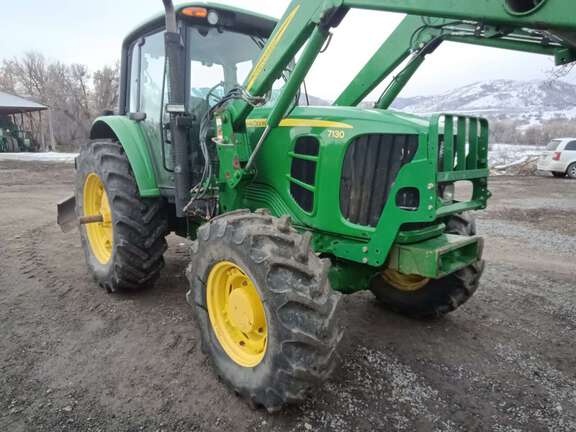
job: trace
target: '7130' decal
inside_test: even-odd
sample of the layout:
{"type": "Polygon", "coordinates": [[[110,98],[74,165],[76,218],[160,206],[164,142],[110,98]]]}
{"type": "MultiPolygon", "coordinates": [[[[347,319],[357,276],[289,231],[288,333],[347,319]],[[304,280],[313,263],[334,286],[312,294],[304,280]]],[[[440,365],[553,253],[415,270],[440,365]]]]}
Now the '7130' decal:
{"type": "Polygon", "coordinates": [[[338,129],[328,129],[328,134],[329,138],[338,139],[340,140],[345,138],[345,134],[344,130],[338,129]]]}

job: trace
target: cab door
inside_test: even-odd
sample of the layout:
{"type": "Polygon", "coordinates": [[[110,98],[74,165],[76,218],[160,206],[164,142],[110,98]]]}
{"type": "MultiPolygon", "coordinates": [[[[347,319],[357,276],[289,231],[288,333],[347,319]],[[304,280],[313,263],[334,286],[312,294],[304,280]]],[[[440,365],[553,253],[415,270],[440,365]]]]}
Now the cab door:
{"type": "Polygon", "coordinates": [[[170,140],[167,131],[168,120],[165,112],[165,106],[167,99],[167,92],[166,61],[163,29],[159,29],[140,38],[134,42],[130,50],[129,107],[129,113],[139,121],[154,163],[159,186],[164,192],[173,189],[172,170],[172,157],[170,140]]]}

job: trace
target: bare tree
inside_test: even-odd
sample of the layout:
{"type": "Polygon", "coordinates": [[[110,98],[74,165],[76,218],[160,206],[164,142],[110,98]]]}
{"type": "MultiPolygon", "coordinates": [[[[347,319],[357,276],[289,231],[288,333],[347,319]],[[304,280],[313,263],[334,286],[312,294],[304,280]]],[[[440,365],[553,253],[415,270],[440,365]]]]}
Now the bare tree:
{"type": "Polygon", "coordinates": [[[40,54],[33,51],[25,54],[20,58],[4,61],[0,67],[0,89],[27,97],[31,97],[51,107],[57,148],[64,150],[75,150],[87,139],[92,120],[104,110],[114,109],[118,103],[119,69],[118,65],[104,67],[91,75],[85,65],[77,64],[68,65],[60,62],[49,62],[40,54]]]}
{"type": "Polygon", "coordinates": [[[14,61],[5,60],[2,65],[0,69],[0,89],[7,92],[11,93],[15,93],[18,82],[15,64],[14,65],[14,61]]]}
{"type": "Polygon", "coordinates": [[[41,98],[46,96],[46,94],[48,87],[48,69],[44,56],[36,52],[29,52],[24,54],[21,59],[15,59],[12,61],[18,84],[17,88],[19,87],[23,89],[24,94],[41,98]]]}
{"type": "Polygon", "coordinates": [[[94,73],[93,80],[93,88],[94,86],[92,105],[97,114],[101,113],[106,110],[113,110],[118,106],[119,86],[119,64],[117,63],[112,67],[106,66],[94,73]]]}

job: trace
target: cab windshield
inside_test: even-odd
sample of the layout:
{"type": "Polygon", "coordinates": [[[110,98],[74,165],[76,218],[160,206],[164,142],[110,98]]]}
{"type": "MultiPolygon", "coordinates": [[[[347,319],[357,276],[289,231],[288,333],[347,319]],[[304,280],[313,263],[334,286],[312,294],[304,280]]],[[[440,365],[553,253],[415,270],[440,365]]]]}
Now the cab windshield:
{"type": "Polygon", "coordinates": [[[258,37],[212,27],[193,26],[188,28],[187,33],[189,56],[189,77],[190,82],[189,107],[191,111],[204,110],[213,105],[234,87],[243,84],[258,58],[266,41],[258,37]]]}

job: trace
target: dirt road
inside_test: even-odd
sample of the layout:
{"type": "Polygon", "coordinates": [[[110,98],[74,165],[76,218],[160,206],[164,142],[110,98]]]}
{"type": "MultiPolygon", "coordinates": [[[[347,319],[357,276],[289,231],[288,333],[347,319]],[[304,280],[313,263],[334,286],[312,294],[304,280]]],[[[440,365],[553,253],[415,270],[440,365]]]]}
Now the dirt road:
{"type": "Polygon", "coordinates": [[[250,409],[219,383],[199,349],[199,336],[184,297],[187,247],[183,240],[171,237],[166,269],[155,289],[136,295],[108,295],[96,287],[86,272],[77,233],[61,234],[55,224],[55,202],[67,196],[72,188],[72,166],[0,161],[0,431],[302,431],[315,430],[496,431],[576,431],[576,182],[546,178],[494,178],[490,184],[495,196],[488,211],[480,215],[479,228],[486,238],[487,269],[481,289],[467,305],[443,320],[422,322],[408,319],[380,308],[368,292],[345,298],[345,324],[347,329],[338,370],[332,380],[308,403],[274,416],[250,409]]]}

